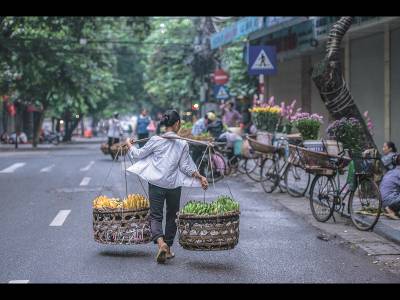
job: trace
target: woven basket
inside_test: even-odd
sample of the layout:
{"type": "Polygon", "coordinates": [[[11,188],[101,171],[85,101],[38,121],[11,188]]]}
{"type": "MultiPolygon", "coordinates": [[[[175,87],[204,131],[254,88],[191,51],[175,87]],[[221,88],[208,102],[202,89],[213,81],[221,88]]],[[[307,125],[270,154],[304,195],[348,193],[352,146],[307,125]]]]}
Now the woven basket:
{"type": "Polygon", "coordinates": [[[125,244],[129,245],[134,244],[143,244],[151,242],[151,233],[149,215],[149,209],[137,210],[138,211],[115,209],[93,209],[93,221],[94,241],[104,244],[125,244]]]}
{"type": "MultiPolygon", "coordinates": [[[[272,145],[261,143],[251,138],[247,137],[248,140],[252,149],[258,152],[259,152],[267,154],[271,154],[275,153],[278,149],[278,148],[272,145]]],[[[283,148],[279,148],[279,151],[285,152],[283,148]]]]}
{"type": "Polygon", "coordinates": [[[100,148],[103,154],[107,155],[110,154],[110,150],[108,144],[102,144],[100,148]]]}
{"type": "Polygon", "coordinates": [[[117,143],[113,145],[110,147],[110,151],[114,154],[112,155],[124,156],[127,154],[129,149],[127,144],[124,142],[120,142],[122,143],[117,143]]]}
{"type": "Polygon", "coordinates": [[[294,147],[301,164],[303,165],[305,169],[312,170],[326,169],[335,170],[344,168],[349,164],[351,160],[347,158],[343,158],[340,165],[338,167],[338,161],[340,157],[328,154],[324,152],[318,152],[310,150],[300,147],[294,147]]]}
{"type": "Polygon", "coordinates": [[[237,212],[228,214],[215,216],[199,216],[183,214],[178,213],[176,222],[179,236],[179,243],[185,250],[200,251],[216,251],[233,249],[238,243],[239,239],[239,220],[240,212],[237,212]]]}
{"type": "Polygon", "coordinates": [[[178,135],[182,137],[189,138],[192,136],[192,129],[185,128],[181,128],[178,133],[178,135]]]}

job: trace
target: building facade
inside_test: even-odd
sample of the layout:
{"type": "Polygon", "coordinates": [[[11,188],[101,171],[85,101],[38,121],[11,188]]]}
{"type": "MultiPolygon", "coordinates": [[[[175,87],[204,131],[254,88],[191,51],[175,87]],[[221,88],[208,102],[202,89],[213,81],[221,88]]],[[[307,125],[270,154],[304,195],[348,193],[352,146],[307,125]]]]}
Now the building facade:
{"type": "MultiPolygon", "coordinates": [[[[391,140],[400,146],[400,137],[396,129],[400,124],[400,120],[398,116],[400,112],[400,87],[397,83],[400,79],[400,17],[354,17],[353,23],[342,42],[342,51],[341,60],[345,79],[350,89],[351,93],[361,112],[368,111],[370,116],[374,123],[374,137],[376,144],[380,147],[385,140],[391,140]]],[[[329,29],[339,17],[264,17],[264,27],[249,34],[247,43],[251,45],[271,45],[276,47],[278,59],[277,74],[265,78],[265,97],[274,96],[278,102],[284,101],[289,104],[293,99],[297,99],[297,106],[306,111],[323,114],[325,122],[321,132],[322,137],[330,120],[329,115],[311,78],[312,67],[324,57],[326,42],[328,38],[329,29]]]]}

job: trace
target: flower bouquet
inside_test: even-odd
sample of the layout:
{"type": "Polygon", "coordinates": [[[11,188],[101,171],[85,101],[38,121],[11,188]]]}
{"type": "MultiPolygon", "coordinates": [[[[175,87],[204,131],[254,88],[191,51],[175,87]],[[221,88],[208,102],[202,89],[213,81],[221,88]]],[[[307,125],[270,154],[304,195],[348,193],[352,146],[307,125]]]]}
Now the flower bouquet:
{"type": "Polygon", "coordinates": [[[281,115],[283,119],[283,123],[280,129],[283,133],[287,134],[291,134],[292,132],[293,124],[292,122],[295,115],[301,111],[301,108],[299,108],[295,111],[294,109],[296,102],[294,99],[290,105],[285,105],[285,103],[281,101],[281,107],[280,105],[281,111],[281,115]]]}
{"type": "Polygon", "coordinates": [[[259,131],[273,132],[276,130],[279,120],[281,116],[281,108],[277,105],[274,104],[274,99],[272,96],[267,103],[257,104],[250,110],[252,114],[253,121],[259,131]]]}
{"type": "Polygon", "coordinates": [[[314,140],[318,139],[318,138],[320,127],[323,122],[323,117],[317,114],[312,114],[305,112],[297,112],[293,117],[291,121],[293,125],[294,125],[301,134],[303,138],[303,140],[314,140]]]}
{"type": "Polygon", "coordinates": [[[362,151],[361,144],[361,135],[362,129],[361,124],[359,120],[353,117],[349,118],[344,117],[344,118],[335,121],[329,125],[326,131],[329,136],[333,138],[342,143],[344,148],[349,150],[351,155],[360,156],[362,151]]]}

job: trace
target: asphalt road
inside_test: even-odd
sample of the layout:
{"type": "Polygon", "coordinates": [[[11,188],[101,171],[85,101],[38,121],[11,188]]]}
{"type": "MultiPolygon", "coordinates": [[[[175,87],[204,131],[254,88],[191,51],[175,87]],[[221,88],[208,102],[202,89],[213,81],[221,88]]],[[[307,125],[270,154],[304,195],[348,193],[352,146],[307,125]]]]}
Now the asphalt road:
{"type": "MultiPolygon", "coordinates": [[[[210,252],[193,252],[182,249],[176,240],[174,247],[176,258],[163,265],[158,265],[154,259],[156,249],[154,244],[129,246],[102,245],[93,241],[91,201],[98,193],[112,164],[111,157],[102,155],[98,145],[72,145],[67,150],[8,153],[0,153],[0,282],[7,283],[13,280],[27,280],[31,283],[292,283],[317,282],[338,283],[400,282],[400,278],[377,268],[369,257],[353,252],[333,241],[326,242],[317,238],[318,231],[273,201],[261,190],[249,187],[239,176],[217,184],[215,190],[212,186],[205,196],[210,200],[219,194],[229,194],[227,183],[241,206],[240,241],[236,248],[230,251],[210,252]]],[[[125,189],[121,162],[114,165],[104,188],[107,195],[122,196],[125,189]]],[[[129,174],[129,192],[142,191],[136,177],[129,174]]],[[[203,199],[201,190],[191,189],[188,198],[182,199],[182,203],[191,199],[203,199]]]]}

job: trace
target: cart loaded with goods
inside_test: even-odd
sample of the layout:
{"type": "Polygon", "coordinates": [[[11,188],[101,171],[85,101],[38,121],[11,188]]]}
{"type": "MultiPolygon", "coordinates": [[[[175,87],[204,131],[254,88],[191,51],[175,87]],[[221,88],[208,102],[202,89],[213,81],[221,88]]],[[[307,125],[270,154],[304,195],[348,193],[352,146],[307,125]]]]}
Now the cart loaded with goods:
{"type": "MultiPolygon", "coordinates": [[[[149,210],[150,206],[148,197],[138,193],[134,194],[128,194],[128,186],[126,178],[126,153],[124,154],[125,184],[125,196],[123,199],[119,198],[109,197],[101,194],[105,183],[109,177],[114,163],[112,164],[99,194],[93,201],[93,225],[94,241],[104,244],[142,244],[151,242],[151,235],[149,215],[149,210]]],[[[121,154],[121,148],[117,150],[114,160],[121,154]]],[[[146,193],[140,180],[138,179],[145,195],[146,193]]]]}
{"type": "MultiPolygon", "coordinates": [[[[205,190],[203,200],[191,200],[187,202],[177,215],[177,220],[176,220],[179,238],[179,243],[184,249],[194,251],[216,251],[233,249],[238,243],[239,239],[239,230],[240,210],[239,203],[235,201],[228,184],[226,183],[231,196],[220,195],[211,203],[206,202],[205,190]]],[[[206,153],[211,151],[211,145],[207,145],[199,164],[201,165],[206,153]]],[[[211,161],[211,154],[207,162],[207,168],[211,167],[211,173],[214,173],[211,161]]],[[[213,179],[214,192],[215,190],[215,184],[213,179]]]]}

